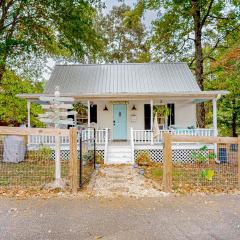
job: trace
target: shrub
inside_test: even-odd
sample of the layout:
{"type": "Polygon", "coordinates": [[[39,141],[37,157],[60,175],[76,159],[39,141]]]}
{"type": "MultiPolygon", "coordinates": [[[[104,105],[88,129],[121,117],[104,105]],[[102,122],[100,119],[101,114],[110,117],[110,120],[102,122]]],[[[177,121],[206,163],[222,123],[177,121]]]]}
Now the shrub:
{"type": "Polygon", "coordinates": [[[195,163],[199,163],[200,164],[210,162],[208,161],[216,158],[216,154],[213,152],[209,152],[208,147],[205,145],[199,149],[199,152],[195,152],[192,154],[192,158],[197,162],[195,163]],[[207,151],[207,155],[206,153],[207,151]]]}
{"type": "Polygon", "coordinates": [[[141,152],[138,156],[136,160],[136,163],[140,166],[146,166],[151,165],[152,162],[151,159],[149,152],[145,151],[141,152]]]}
{"type": "Polygon", "coordinates": [[[31,162],[39,161],[43,161],[45,162],[51,160],[52,154],[52,149],[49,147],[47,147],[43,145],[41,145],[38,150],[33,150],[28,152],[28,160],[31,162]]]}

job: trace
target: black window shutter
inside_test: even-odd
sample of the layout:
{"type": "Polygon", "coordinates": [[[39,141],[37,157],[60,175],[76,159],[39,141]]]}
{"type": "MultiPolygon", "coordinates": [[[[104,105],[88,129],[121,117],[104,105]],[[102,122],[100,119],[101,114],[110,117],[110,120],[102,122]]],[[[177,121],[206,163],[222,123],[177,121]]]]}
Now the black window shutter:
{"type": "Polygon", "coordinates": [[[167,106],[170,112],[170,115],[168,117],[168,126],[173,125],[175,125],[175,105],[173,104],[167,104],[167,106]]]}
{"type": "Polygon", "coordinates": [[[94,105],[90,106],[90,123],[94,122],[97,123],[97,105],[94,105]]]}
{"type": "Polygon", "coordinates": [[[151,129],[151,105],[149,104],[144,104],[144,116],[145,130],[147,130],[151,129]]]}
{"type": "MultiPolygon", "coordinates": [[[[74,115],[68,115],[68,118],[73,119],[74,122],[74,115]]],[[[68,125],[67,128],[70,129],[68,128],[72,127],[72,125],[68,125]]],[[[73,111],[71,110],[67,109],[69,110],[66,111],[73,111]]]]}

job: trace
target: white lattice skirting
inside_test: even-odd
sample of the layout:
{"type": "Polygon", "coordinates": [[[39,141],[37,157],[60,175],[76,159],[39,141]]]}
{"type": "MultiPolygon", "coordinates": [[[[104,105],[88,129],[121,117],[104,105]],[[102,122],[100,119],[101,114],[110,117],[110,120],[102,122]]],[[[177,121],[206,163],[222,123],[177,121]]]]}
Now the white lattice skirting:
{"type": "MultiPolygon", "coordinates": [[[[69,160],[70,155],[70,151],[68,150],[61,150],[60,152],[60,156],[61,160],[69,160]]],[[[104,150],[96,150],[96,153],[104,159],[104,150]]],[[[52,154],[52,159],[55,159],[55,152],[53,149],[52,154]]],[[[78,151],[78,157],[79,159],[80,152],[78,149],[77,153],[78,151]]]]}
{"type": "MultiPolygon", "coordinates": [[[[195,161],[192,156],[193,153],[201,153],[207,157],[208,154],[208,150],[204,151],[205,152],[198,150],[200,149],[173,149],[172,155],[173,161],[173,162],[177,163],[181,162],[182,163],[194,163],[195,161]]],[[[143,153],[148,153],[152,161],[156,162],[163,163],[163,149],[151,149],[141,150],[139,149],[134,151],[134,155],[135,161],[139,155],[143,153]]]]}

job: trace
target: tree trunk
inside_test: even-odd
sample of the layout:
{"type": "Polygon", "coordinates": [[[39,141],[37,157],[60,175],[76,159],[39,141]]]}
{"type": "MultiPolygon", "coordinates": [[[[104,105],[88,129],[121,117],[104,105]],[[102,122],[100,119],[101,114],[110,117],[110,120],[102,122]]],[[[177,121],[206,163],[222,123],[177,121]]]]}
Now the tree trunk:
{"type": "Polygon", "coordinates": [[[6,69],[6,65],[7,64],[3,63],[1,64],[0,65],[0,88],[2,84],[2,79],[6,69]]]}
{"type": "MultiPolygon", "coordinates": [[[[204,90],[203,77],[203,62],[202,43],[202,32],[201,15],[200,11],[199,0],[192,0],[192,13],[194,21],[194,25],[195,41],[194,39],[195,47],[195,56],[196,62],[195,73],[197,82],[201,90],[204,90]]],[[[204,103],[201,103],[197,105],[197,119],[198,125],[201,129],[205,127],[205,110],[204,103]]]]}
{"type": "Polygon", "coordinates": [[[238,112],[237,114],[236,104],[236,100],[234,99],[233,98],[232,105],[233,109],[232,110],[232,120],[231,124],[232,134],[233,137],[237,137],[238,136],[237,131],[237,116],[238,112]]]}

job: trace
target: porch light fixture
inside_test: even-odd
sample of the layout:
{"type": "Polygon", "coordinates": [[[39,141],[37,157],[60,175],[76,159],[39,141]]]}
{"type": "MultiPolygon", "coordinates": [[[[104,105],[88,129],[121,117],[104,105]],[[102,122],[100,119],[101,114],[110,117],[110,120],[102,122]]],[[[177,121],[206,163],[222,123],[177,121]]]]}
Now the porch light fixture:
{"type": "Polygon", "coordinates": [[[106,105],[105,106],[103,110],[104,111],[108,111],[108,109],[106,105]]]}
{"type": "Polygon", "coordinates": [[[136,111],[137,110],[135,106],[136,105],[133,105],[132,110],[132,111],[136,111]]]}

